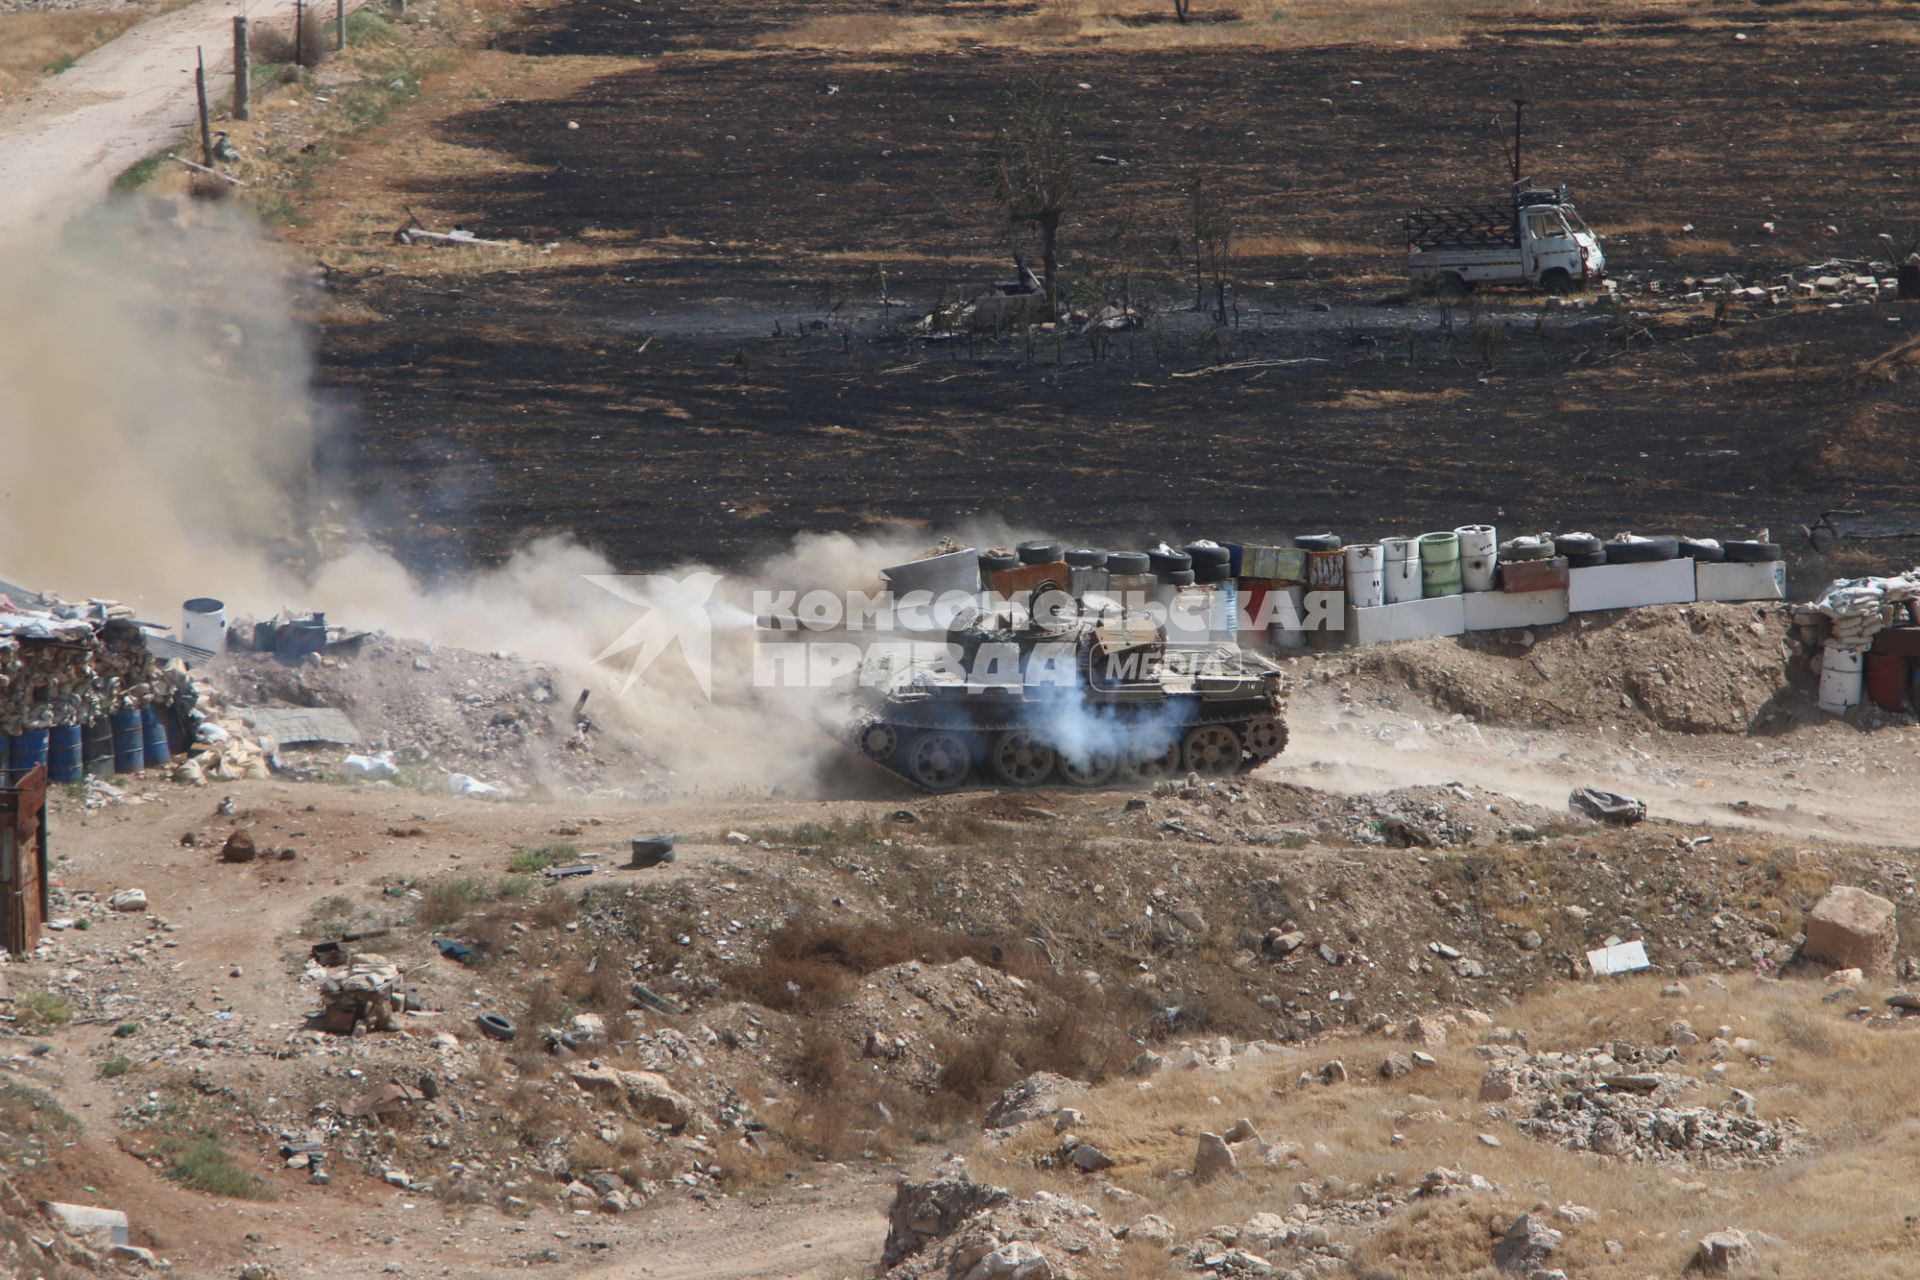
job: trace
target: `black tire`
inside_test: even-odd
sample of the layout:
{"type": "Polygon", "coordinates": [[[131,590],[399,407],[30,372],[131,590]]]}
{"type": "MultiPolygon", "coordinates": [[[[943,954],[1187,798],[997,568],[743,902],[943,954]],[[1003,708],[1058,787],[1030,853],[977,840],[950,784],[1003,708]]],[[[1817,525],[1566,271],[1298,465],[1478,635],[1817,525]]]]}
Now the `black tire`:
{"type": "Polygon", "coordinates": [[[1566,557],[1569,569],[1601,567],[1608,563],[1607,555],[1602,551],[1586,555],[1569,555],[1566,557]]]}
{"type": "Polygon", "coordinates": [[[996,552],[986,552],[979,556],[980,569],[984,575],[1014,569],[1021,563],[1018,556],[1012,553],[996,552]]]}
{"type": "Polygon", "coordinates": [[[1558,537],[1553,540],[1554,554],[1571,558],[1577,556],[1583,557],[1599,555],[1604,558],[1604,545],[1598,537],[1590,534],[1577,533],[1558,537]]]}
{"type": "Polygon", "coordinates": [[[1726,542],[1724,546],[1726,561],[1738,563],[1767,563],[1784,559],[1781,547],[1777,543],[1743,540],[1726,542]]]}
{"type": "Polygon", "coordinates": [[[1297,549],[1310,552],[1340,550],[1343,544],[1339,536],[1328,533],[1324,534],[1314,534],[1296,535],[1292,541],[1297,549]]]}
{"type": "Polygon", "coordinates": [[[1608,563],[1616,564],[1637,563],[1650,563],[1674,559],[1679,554],[1679,538],[1672,536],[1660,536],[1634,541],[1610,541],[1604,545],[1608,563]]]}
{"type": "Polygon", "coordinates": [[[1192,571],[1194,582],[1202,584],[1232,581],[1232,571],[1229,565],[1223,563],[1212,565],[1196,565],[1192,571]]]}
{"type": "Polygon", "coordinates": [[[1540,279],[1541,288],[1549,296],[1564,296],[1573,292],[1574,283],[1569,273],[1563,269],[1556,268],[1543,273],[1540,279]]]}
{"type": "Polygon", "coordinates": [[[1555,553],[1554,544],[1544,542],[1536,544],[1517,544],[1511,540],[1500,545],[1497,554],[1497,560],[1504,562],[1515,563],[1540,561],[1552,558],[1555,553]]]}
{"type": "Polygon", "coordinates": [[[1231,564],[1231,551],[1226,547],[1217,545],[1193,544],[1184,549],[1196,571],[1205,565],[1224,566],[1231,564]]]}
{"type": "Polygon", "coordinates": [[[1724,547],[1719,544],[1683,538],[1679,542],[1679,555],[1699,562],[1716,563],[1725,561],[1727,557],[1724,547]]]}
{"type": "Polygon", "coordinates": [[[1162,584],[1179,587],[1193,585],[1196,580],[1195,570],[1190,569],[1176,569],[1162,572],[1156,575],[1162,584]]]}
{"type": "Polygon", "coordinates": [[[1156,551],[1147,552],[1151,573],[1162,574],[1171,571],[1191,569],[1191,559],[1184,551],[1156,551]]]}
{"type": "Polygon", "coordinates": [[[499,1015],[491,1013],[484,1013],[476,1016],[475,1023],[481,1034],[495,1040],[506,1042],[514,1040],[517,1035],[517,1029],[511,1021],[499,1015]]]}
{"type": "Polygon", "coordinates": [[[1110,575],[1129,576],[1151,572],[1151,560],[1145,553],[1135,552],[1109,552],[1106,558],[1105,567],[1110,575]]]}
{"type": "Polygon", "coordinates": [[[1052,541],[1036,540],[1020,543],[1016,549],[1017,561],[1023,564],[1047,564],[1060,562],[1062,552],[1062,544],[1052,541]]]}
{"type": "Polygon", "coordinates": [[[1109,557],[1107,551],[1095,549],[1071,549],[1063,552],[1065,562],[1072,568],[1097,568],[1105,565],[1109,557]]]}

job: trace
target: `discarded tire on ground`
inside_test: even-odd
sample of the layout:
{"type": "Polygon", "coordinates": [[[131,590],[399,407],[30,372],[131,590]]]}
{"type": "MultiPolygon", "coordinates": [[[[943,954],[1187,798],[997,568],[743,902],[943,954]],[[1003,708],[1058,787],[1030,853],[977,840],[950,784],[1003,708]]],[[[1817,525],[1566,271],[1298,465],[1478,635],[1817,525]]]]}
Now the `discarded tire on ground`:
{"type": "Polygon", "coordinates": [[[517,1029],[512,1022],[496,1014],[484,1013],[476,1016],[475,1023],[481,1034],[495,1040],[506,1042],[516,1039],[517,1029]]]}

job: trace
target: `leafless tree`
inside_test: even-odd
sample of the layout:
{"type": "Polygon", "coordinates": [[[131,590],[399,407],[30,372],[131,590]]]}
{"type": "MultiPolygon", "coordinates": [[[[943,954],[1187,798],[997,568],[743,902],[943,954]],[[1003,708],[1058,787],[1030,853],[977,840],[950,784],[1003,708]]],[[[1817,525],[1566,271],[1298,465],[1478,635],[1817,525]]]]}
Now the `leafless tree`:
{"type": "Polygon", "coordinates": [[[1009,89],[997,132],[980,150],[976,175],[1014,222],[1037,225],[1042,241],[1046,306],[1049,314],[1058,314],[1058,230],[1077,193],[1080,175],[1072,131],[1075,113],[1061,82],[1051,76],[1025,79],[1009,89]]]}

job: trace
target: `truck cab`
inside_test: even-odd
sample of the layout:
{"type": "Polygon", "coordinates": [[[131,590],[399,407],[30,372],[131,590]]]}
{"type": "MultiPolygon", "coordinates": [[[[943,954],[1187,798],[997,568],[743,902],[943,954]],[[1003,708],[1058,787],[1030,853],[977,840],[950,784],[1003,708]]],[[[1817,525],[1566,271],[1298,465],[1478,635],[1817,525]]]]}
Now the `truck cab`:
{"type": "Polygon", "coordinates": [[[1443,292],[1463,292],[1479,284],[1533,284],[1554,295],[1590,286],[1604,277],[1605,257],[1598,239],[1576,212],[1566,187],[1548,190],[1523,183],[1515,185],[1510,203],[1482,206],[1435,206],[1419,209],[1402,224],[1407,236],[1409,279],[1443,292]]]}

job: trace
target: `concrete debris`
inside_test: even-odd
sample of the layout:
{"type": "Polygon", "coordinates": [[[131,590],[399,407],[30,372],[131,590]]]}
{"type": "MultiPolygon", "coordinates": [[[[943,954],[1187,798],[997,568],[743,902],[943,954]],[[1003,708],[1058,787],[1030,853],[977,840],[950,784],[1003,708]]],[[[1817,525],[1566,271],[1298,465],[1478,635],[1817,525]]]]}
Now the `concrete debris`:
{"type": "Polygon", "coordinates": [[[1838,968],[1855,968],[1880,978],[1889,975],[1899,941],[1894,902],[1854,886],[1835,886],[1820,898],[1809,914],[1801,954],[1809,959],[1838,968]]]}

